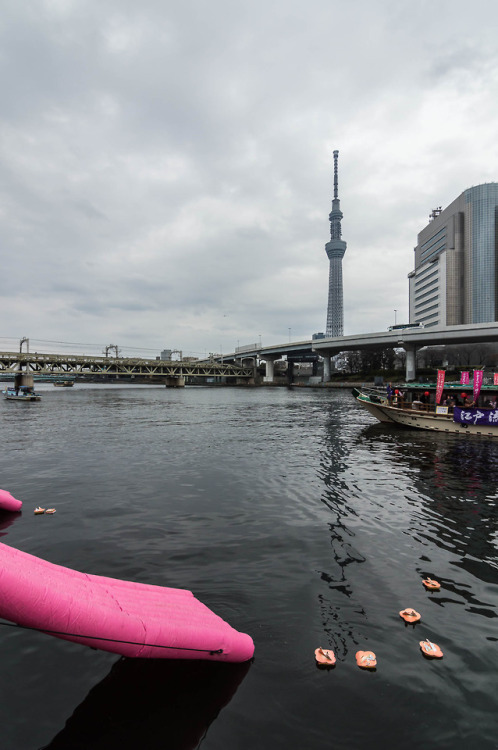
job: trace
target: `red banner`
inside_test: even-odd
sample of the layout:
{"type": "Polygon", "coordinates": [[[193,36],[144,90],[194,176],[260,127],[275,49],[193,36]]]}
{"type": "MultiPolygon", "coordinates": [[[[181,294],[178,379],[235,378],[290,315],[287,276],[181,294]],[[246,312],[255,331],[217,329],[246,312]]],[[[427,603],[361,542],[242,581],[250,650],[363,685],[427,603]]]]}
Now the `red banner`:
{"type": "Polygon", "coordinates": [[[463,385],[468,385],[469,383],[469,372],[467,371],[461,373],[461,377],[460,384],[463,385]]]}
{"type": "Polygon", "coordinates": [[[483,370],[474,370],[473,391],[474,400],[474,404],[476,403],[480,392],[483,379],[483,370]]]}
{"type": "Polygon", "coordinates": [[[494,373],[494,385],[498,385],[498,373],[494,373]]]}
{"type": "Polygon", "coordinates": [[[438,370],[437,374],[436,393],[436,404],[440,404],[441,397],[443,392],[445,376],[445,370],[438,370]]]}

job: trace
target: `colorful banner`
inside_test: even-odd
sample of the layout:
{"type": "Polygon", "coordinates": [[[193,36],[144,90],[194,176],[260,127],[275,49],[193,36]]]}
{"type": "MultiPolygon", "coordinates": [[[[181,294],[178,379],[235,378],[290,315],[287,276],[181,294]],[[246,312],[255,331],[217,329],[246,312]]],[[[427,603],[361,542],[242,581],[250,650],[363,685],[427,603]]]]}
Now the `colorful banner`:
{"type": "Polygon", "coordinates": [[[473,377],[473,389],[474,403],[476,402],[480,392],[483,379],[483,370],[474,370],[473,377]]]}
{"type": "Polygon", "coordinates": [[[469,372],[467,371],[461,373],[461,377],[460,384],[463,385],[468,385],[469,383],[469,372]]]}
{"type": "Polygon", "coordinates": [[[498,385],[498,373],[494,373],[494,385],[498,385]]]}
{"type": "Polygon", "coordinates": [[[493,425],[498,426],[498,409],[490,410],[483,410],[472,408],[463,408],[455,407],[453,414],[454,422],[465,424],[493,425]]]}
{"type": "Polygon", "coordinates": [[[445,374],[445,370],[438,370],[437,374],[436,393],[436,404],[439,404],[442,396],[444,386],[445,374]]]}

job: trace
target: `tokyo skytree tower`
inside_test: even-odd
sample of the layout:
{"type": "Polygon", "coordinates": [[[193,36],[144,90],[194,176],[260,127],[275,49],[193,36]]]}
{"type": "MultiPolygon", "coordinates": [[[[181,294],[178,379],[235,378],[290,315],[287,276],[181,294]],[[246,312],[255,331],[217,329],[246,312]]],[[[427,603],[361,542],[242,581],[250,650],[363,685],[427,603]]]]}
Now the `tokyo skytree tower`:
{"type": "Polygon", "coordinates": [[[327,315],[326,332],[327,337],[343,336],[343,293],[342,260],[346,250],[346,242],[341,239],[341,222],[343,215],[340,209],[340,202],[338,198],[338,153],[336,149],[333,153],[334,161],[334,197],[332,203],[332,210],[329,215],[331,236],[331,240],[324,246],[330,262],[329,275],[329,289],[327,315]]]}

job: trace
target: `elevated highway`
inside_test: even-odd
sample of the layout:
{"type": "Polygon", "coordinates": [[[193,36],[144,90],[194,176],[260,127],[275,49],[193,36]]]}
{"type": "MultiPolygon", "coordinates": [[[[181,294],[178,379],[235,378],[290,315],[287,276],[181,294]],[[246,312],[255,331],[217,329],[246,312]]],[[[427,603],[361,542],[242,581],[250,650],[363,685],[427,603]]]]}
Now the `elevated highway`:
{"type": "Polygon", "coordinates": [[[325,362],[329,362],[329,379],[330,377],[330,358],[343,351],[372,349],[384,347],[401,348],[406,351],[406,381],[416,379],[416,351],[422,347],[444,345],[482,343],[498,343],[498,322],[478,324],[469,324],[454,326],[437,326],[429,328],[410,328],[366,334],[358,334],[342,337],[317,340],[313,342],[313,349],[325,358],[325,362]]]}
{"type": "Polygon", "coordinates": [[[403,348],[406,353],[406,380],[414,380],[416,376],[415,357],[417,350],[423,347],[442,345],[482,343],[498,343],[498,322],[478,324],[469,324],[454,326],[442,326],[427,328],[410,328],[329,338],[314,339],[265,347],[255,345],[254,348],[245,347],[223,357],[228,360],[233,361],[254,357],[266,361],[266,381],[271,382],[274,376],[274,362],[284,356],[297,359],[300,355],[305,358],[311,355],[318,355],[324,359],[324,382],[330,381],[330,358],[342,352],[383,348],[403,348]]]}

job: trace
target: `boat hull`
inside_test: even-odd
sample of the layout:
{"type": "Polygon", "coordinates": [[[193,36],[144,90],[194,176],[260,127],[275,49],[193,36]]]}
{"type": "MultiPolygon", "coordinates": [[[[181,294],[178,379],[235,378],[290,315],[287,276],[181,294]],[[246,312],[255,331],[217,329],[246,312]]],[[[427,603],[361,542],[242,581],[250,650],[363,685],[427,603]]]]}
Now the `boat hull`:
{"type": "Polygon", "coordinates": [[[388,405],[387,400],[379,398],[377,403],[373,403],[370,398],[357,389],[353,389],[353,394],[359,403],[377,419],[382,422],[388,423],[392,423],[395,421],[389,415],[389,414],[383,407],[388,405]]]}
{"type": "Polygon", "coordinates": [[[40,401],[42,397],[38,394],[22,395],[8,392],[4,392],[4,398],[7,400],[25,402],[40,401]]]}
{"type": "Polygon", "coordinates": [[[498,427],[479,424],[464,424],[454,421],[452,415],[438,414],[431,412],[397,407],[389,405],[386,398],[383,403],[372,403],[368,396],[359,391],[354,391],[355,398],[369,413],[381,422],[399,425],[407,428],[427,430],[438,432],[489,437],[498,439],[498,427]]]}

